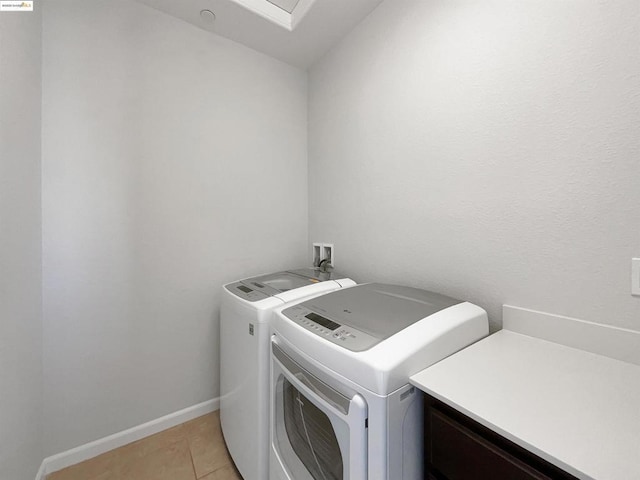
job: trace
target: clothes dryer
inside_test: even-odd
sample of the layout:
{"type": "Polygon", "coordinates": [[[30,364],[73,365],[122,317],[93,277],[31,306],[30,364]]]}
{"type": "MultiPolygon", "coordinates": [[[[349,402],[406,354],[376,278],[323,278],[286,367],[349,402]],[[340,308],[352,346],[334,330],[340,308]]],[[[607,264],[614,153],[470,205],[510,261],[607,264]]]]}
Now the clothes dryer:
{"type": "Polygon", "coordinates": [[[276,309],[272,318],[271,363],[270,480],[418,480],[423,478],[423,443],[422,394],[408,382],[410,376],[489,334],[487,313],[476,305],[427,291],[403,286],[372,283],[332,292],[319,297],[276,309]]]}
{"type": "Polygon", "coordinates": [[[297,300],[306,299],[341,288],[356,285],[349,278],[342,278],[334,272],[327,272],[309,268],[274,273],[241,280],[224,285],[221,304],[220,325],[220,386],[221,390],[220,417],[223,435],[229,451],[238,470],[245,480],[267,480],[268,474],[269,437],[268,433],[269,417],[269,331],[268,324],[274,309],[297,300]]]}

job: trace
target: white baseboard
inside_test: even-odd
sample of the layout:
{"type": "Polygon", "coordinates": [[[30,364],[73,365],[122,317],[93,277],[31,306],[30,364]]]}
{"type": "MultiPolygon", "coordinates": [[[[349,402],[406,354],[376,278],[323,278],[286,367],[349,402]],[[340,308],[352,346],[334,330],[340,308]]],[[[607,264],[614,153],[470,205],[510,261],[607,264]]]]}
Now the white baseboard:
{"type": "Polygon", "coordinates": [[[48,475],[45,472],[45,463],[44,460],[41,464],[36,476],[35,480],[45,480],[46,475],[48,475]]]}
{"type": "Polygon", "coordinates": [[[534,337],[634,364],[640,365],[640,332],[604,324],[600,324],[569,317],[511,306],[503,305],[503,328],[518,333],[534,337]]]}
{"type": "Polygon", "coordinates": [[[36,480],[45,480],[46,475],[97,456],[101,454],[188,421],[219,409],[219,399],[216,398],[184,409],[134,427],[77,447],[44,459],[36,476],[36,480]]]}

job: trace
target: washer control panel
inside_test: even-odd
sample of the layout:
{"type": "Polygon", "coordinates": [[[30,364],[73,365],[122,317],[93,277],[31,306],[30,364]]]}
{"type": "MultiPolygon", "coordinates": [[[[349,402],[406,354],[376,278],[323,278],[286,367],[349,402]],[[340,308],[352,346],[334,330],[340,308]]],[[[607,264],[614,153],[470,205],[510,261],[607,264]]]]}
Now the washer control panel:
{"type": "Polygon", "coordinates": [[[284,315],[295,323],[309,331],[326,339],[331,342],[353,351],[364,351],[379,343],[380,339],[347,325],[341,325],[301,305],[296,305],[281,311],[284,315]]]}
{"type": "Polygon", "coordinates": [[[237,282],[226,286],[227,290],[240,297],[251,302],[255,302],[269,297],[269,295],[251,288],[241,282],[237,282]]]}

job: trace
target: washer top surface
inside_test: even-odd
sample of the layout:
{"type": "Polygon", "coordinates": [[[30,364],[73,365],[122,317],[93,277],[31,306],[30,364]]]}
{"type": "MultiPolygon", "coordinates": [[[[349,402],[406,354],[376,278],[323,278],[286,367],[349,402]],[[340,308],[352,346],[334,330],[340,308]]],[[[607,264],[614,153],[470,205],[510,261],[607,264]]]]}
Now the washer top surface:
{"type": "Polygon", "coordinates": [[[285,316],[316,334],[324,336],[335,343],[354,351],[364,350],[388,338],[416,322],[447,308],[463,302],[440,294],[405,286],[374,283],[370,283],[332,292],[283,310],[285,316]]]}
{"type": "Polygon", "coordinates": [[[309,268],[309,271],[301,270],[285,271],[259,276],[241,280],[242,283],[252,288],[259,288],[262,292],[273,295],[323,281],[313,274],[313,270],[309,268]]]}
{"type": "Polygon", "coordinates": [[[328,281],[345,278],[335,272],[324,272],[318,269],[312,268],[303,268],[272,273],[248,278],[226,285],[225,288],[237,296],[252,302],[275,296],[294,290],[328,281]]]}

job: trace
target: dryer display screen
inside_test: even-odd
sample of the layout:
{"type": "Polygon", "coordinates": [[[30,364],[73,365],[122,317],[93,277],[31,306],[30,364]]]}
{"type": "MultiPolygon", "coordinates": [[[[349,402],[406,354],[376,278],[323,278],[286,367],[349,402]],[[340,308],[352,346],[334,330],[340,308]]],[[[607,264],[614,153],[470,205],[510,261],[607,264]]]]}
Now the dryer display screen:
{"type": "Polygon", "coordinates": [[[239,288],[238,289],[246,293],[251,293],[253,290],[247,287],[241,285],[237,287],[239,288]]]}
{"type": "Polygon", "coordinates": [[[335,330],[342,326],[332,321],[314,313],[308,313],[305,317],[310,320],[330,330],[335,330]]]}

